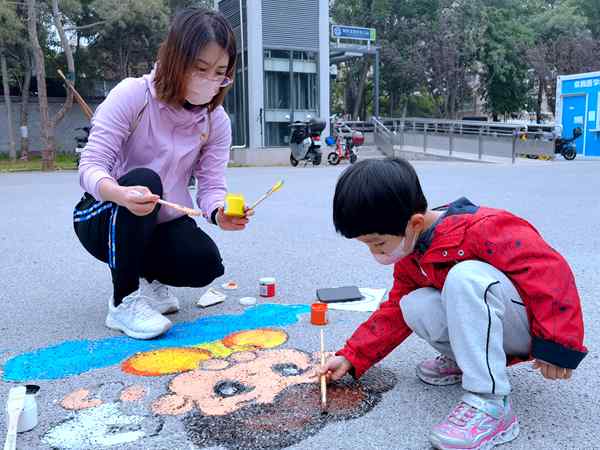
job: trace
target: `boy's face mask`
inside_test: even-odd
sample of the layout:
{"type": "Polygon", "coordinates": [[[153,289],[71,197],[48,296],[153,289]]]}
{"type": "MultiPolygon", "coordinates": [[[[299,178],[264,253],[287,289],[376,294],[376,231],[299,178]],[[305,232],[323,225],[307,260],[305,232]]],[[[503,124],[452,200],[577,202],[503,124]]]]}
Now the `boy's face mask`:
{"type": "Polygon", "coordinates": [[[400,240],[396,246],[384,253],[376,253],[371,250],[373,255],[377,262],[384,265],[391,265],[396,263],[410,254],[414,251],[418,238],[420,234],[417,230],[413,229],[411,233],[405,232],[405,235],[400,240]]]}
{"type": "Polygon", "coordinates": [[[402,259],[412,252],[412,249],[409,251],[406,250],[406,237],[404,237],[396,247],[390,253],[386,254],[373,254],[374,258],[381,264],[385,265],[389,265],[394,264],[402,259]]]}

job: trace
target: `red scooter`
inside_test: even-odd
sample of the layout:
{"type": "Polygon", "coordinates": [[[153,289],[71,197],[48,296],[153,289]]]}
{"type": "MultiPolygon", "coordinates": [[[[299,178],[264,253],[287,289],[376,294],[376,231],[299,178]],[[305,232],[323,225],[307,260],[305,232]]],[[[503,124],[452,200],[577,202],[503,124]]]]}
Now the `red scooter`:
{"type": "Polygon", "coordinates": [[[364,144],[364,136],[361,132],[352,130],[350,126],[343,121],[337,121],[334,126],[335,146],[335,150],[329,153],[327,158],[330,165],[338,165],[343,160],[349,160],[352,165],[358,160],[358,148],[364,144]]]}

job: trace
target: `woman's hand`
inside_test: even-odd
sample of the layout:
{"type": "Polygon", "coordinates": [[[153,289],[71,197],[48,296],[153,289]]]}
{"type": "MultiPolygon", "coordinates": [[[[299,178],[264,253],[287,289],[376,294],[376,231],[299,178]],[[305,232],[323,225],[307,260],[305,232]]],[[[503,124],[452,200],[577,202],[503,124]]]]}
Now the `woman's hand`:
{"type": "Polygon", "coordinates": [[[147,187],[141,186],[135,186],[129,187],[121,186],[116,196],[115,202],[120,205],[128,209],[129,211],[138,216],[144,216],[150,214],[154,209],[160,197],[152,193],[147,187]]]}
{"type": "Polygon", "coordinates": [[[254,211],[244,207],[245,217],[239,217],[227,216],[224,212],[223,208],[221,206],[218,210],[216,217],[217,225],[222,229],[228,231],[239,231],[244,230],[246,226],[249,222],[249,218],[254,214],[254,211]]]}

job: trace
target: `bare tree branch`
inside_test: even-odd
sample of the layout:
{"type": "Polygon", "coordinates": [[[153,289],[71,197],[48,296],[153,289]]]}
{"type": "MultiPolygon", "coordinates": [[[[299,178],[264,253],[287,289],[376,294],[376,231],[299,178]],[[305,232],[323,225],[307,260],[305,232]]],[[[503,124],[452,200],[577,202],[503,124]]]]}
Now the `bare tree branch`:
{"type": "MultiPolygon", "coordinates": [[[[67,68],[70,74],[74,74],[75,72],[74,57],[63,27],[60,12],[58,6],[58,0],[52,0],[52,11],[53,21],[60,37],[61,43],[67,62],[67,68]]],[[[73,92],[69,89],[67,89],[67,96],[65,102],[61,108],[52,119],[52,126],[55,127],[64,117],[67,111],[72,107],[73,101],[73,92]]]]}
{"type": "Polygon", "coordinates": [[[73,31],[78,31],[87,29],[95,27],[107,23],[107,22],[108,21],[104,20],[103,21],[99,21],[89,24],[78,26],[72,26],[64,28],[64,31],[68,32],[73,31]]]}

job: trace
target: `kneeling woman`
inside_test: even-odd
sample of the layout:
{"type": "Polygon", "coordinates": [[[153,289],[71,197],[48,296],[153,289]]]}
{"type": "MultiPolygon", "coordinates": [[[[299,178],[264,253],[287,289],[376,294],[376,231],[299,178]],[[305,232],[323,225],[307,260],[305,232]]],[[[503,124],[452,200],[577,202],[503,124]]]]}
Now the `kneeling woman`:
{"type": "Polygon", "coordinates": [[[221,256],[214,242],[191,218],[156,203],[160,198],[192,207],[192,201],[187,186],[192,174],[197,180],[197,203],[208,221],[224,230],[242,230],[248,222],[248,218],[232,218],[222,214],[226,191],[225,172],[231,145],[231,124],[222,104],[234,73],[236,53],[235,37],[228,23],[219,13],[200,9],[187,9],[175,17],[166,40],[160,48],[157,64],[151,73],[140,78],[128,78],[119,83],[95,112],[88,144],[82,154],[79,172],[81,185],[86,192],[75,208],[74,225],[77,236],[88,252],[109,265],[114,287],[105,326],[123,332],[132,338],[148,339],[161,335],[172,326],[164,314],[179,310],[179,303],[166,286],[205,287],[224,273],[221,256]]]}

